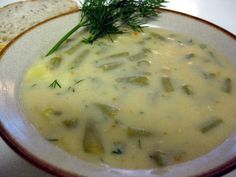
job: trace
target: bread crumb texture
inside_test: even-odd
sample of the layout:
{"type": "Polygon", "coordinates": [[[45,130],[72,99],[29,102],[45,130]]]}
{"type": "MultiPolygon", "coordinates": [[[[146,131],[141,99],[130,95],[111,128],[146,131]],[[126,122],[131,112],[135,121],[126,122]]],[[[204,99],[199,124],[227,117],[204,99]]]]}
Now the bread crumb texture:
{"type": "Polygon", "coordinates": [[[52,17],[72,11],[78,9],[77,3],[75,1],[71,0],[27,0],[29,1],[24,1],[11,4],[0,8],[0,50],[15,37],[24,31],[36,24],[52,17]]]}

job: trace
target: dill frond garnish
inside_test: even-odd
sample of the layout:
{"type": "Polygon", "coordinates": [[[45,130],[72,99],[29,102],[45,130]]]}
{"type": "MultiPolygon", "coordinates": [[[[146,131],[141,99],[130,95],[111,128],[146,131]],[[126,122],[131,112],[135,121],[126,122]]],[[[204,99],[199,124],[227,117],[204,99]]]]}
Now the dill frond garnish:
{"type": "Polygon", "coordinates": [[[109,36],[113,34],[117,34],[125,32],[120,27],[125,27],[130,28],[135,31],[141,31],[143,27],[142,25],[146,23],[146,19],[158,16],[159,12],[156,8],[163,7],[163,3],[168,2],[165,0],[84,0],[81,10],[81,18],[78,24],[62,37],[51,49],[45,56],[48,56],[55,52],[65,41],[67,39],[76,31],[82,27],[84,27],[89,31],[90,35],[82,41],[89,44],[93,43],[97,39],[107,35],[109,36]]]}
{"type": "Polygon", "coordinates": [[[55,80],[47,87],[51,88],[55,88],[57,87],[61,88],[61,85],[59,84],[57,80],[55,80]]]}

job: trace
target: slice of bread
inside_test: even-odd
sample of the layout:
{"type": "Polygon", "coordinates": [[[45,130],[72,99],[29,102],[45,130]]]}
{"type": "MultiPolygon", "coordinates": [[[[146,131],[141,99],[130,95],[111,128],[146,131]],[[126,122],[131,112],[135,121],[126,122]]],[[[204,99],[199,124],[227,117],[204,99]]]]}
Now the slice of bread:
{"type": "Polygon", "coordinates": [[[25,0],[27,1],[22,1],[10,4],[1,8],[0,9],[0,50],[15,37],[22,32],[26,30],[32,26],[47,19],[51,18],[55,16],[69,12],[78,9],[77,3],[75,1],[71,0],[25,0]]]}

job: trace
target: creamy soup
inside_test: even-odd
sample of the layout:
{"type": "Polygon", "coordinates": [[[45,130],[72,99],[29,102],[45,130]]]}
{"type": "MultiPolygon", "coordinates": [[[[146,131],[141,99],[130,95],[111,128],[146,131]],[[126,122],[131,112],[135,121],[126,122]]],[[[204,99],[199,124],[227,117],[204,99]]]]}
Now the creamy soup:
{"type": "Polygon", "coordinates": [[[236,129],[236,93],[235,89],[236,77],[236,67],[218,52],[207,45],[191,38],[172,33],[163,29],[150,28],[141,33],[129,32],[108,38],[99,39],[91,45],[81,42],[85,34],[79,33],[69,39],[59,51],[50,56],[41,58],[31,66],[25,75],[21,88],[21,98],[27,116],[45,139],[80,159],[99,164],[106,164],[113,167],[137,169],[145,169],[166,166],[194,159],[207,153],[225,140],[236,129]]]}

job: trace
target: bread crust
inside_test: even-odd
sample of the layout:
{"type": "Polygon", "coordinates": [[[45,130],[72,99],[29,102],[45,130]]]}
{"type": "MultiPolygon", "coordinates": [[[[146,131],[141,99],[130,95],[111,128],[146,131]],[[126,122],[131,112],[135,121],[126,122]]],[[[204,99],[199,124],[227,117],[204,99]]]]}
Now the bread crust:
{"type": "Polygon", "coordinates": [[[0,51],[14,38],[21,33],[33,26],[41,22],[56,16],[64,14],[73,11],[78,10],[78,6],[76,2],[73,0],[28,0],[24,1],[21,1],[10,4],[0,8],[0,51]]]}

